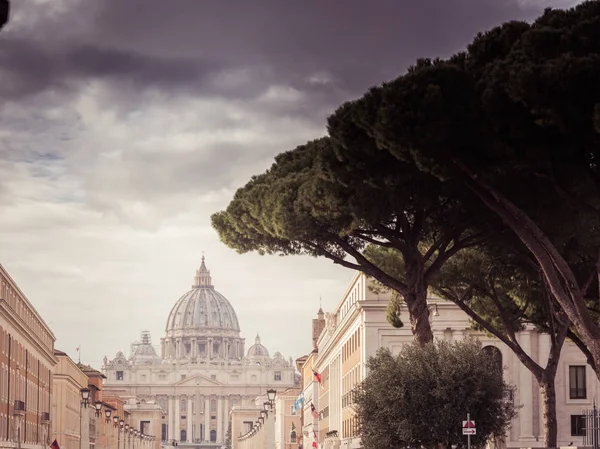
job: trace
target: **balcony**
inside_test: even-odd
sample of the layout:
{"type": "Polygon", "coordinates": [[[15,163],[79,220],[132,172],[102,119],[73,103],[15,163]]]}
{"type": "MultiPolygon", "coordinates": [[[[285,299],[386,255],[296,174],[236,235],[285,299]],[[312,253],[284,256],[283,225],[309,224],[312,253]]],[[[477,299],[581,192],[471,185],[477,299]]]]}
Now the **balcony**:
{"type": "Polygon", "coordinates": [[[15,415],[19,415],[24,416],[26,411],[25,405],[24,401],[16,400],[14,402],[13,414],[15,415]]]}

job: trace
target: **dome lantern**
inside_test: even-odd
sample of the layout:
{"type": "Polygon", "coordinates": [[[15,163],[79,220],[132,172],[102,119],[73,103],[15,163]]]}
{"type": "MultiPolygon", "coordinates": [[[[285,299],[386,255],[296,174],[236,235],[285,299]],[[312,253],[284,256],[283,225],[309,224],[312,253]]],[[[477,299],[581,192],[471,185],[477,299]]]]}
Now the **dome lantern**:
{"type": "Polygon", "coordinates": [[[194,278],[194,284],[191,288],[213,288],[210,273],[205,264],[205,258],[203,254],[201,261],[200,269],[196,270],[196,274],[194,278]]]}

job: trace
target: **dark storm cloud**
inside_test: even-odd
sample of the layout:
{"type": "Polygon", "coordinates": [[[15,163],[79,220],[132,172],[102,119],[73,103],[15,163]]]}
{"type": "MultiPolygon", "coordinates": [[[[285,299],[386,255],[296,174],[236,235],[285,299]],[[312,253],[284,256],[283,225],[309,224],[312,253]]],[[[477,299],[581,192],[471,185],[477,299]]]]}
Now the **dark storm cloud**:
{"type": "Polygon", "coordinates": [[[75,89],[78,82],[99,79],[142,90],[149,87],[170,91],[243,98],[260,94],[271,84],[285,84],[301,90],[320,103],[329,104],[360,93],[371,85],[396,76],[419,56],[447,55],[463,47],[477,32],[509,19],[522,18],[527,14],[514,2],[507,0],[388,0],[340,2],[316,0],[290,2],[275,0],[225,2],[218,0],[145,0],[141,2],[129,0],[103,0],[86,9],[87,0],[83,0],[62,15],[40,19],[33,34],[10,32],[0,44],[0,63],[5,81],[0,86],[0,94],[11,97],[40,92],[46,89],[75,89]],[[236,81],[222,84],[226,72],[245,70],[236,81]]]}

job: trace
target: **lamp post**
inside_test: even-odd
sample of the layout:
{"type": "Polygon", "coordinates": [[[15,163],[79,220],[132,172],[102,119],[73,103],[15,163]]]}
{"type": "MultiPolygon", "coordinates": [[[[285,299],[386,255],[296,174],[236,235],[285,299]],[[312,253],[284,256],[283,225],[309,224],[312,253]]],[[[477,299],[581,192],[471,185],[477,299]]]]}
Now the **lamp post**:
{"type": "Polygon", "coordinates": [[[90,392],[90,388],[83,388],[80,390],[81,396],[80,421],[80,449],[89,449],[89,413],[87,409],[89,404],[90,392]]]}
{"type": "Polygon", "coordinates": [[[48,444],[48,437],[49,427],[50,421],[49,412],[43,412],[41,415],[42,437],[42,447],[45,448],[48,444]]]}
{"type": "Polygon", "coordinates": [[[114,449],[118,449],[118,443],[119,423],[119,418],[117,415],[113,415],[112,417],[113,425],[113,439],[117,444],[117,448],[114,449]]]}
{"type": "Polygon", "coordinates": [[[21,426],[22,420],[25,415],[25,405],[24,401],[19,400],[15,400],[14,403],[13,414],[17,447],[19,449],[21,448],[21,426]]]}
{"type": "Polygon", "coordinates": [[[105,407],[105,427],[104,425],[105,431],[105,441],[106,449],[110,449],[109,444],[110,441],[109,434],[112,410],[109,408],[105,407]]]}
{"type": "MultiPolygon", "coordinates": [[[[120,418],[119,423],[118,436],[117,449],[120,449],[120,446],[121,434],[123,434],[123,439],[124,437],[124,420],[120,418]]],[[[123,445],[123,449],[125,449],[125,442],[123,445]]]]}

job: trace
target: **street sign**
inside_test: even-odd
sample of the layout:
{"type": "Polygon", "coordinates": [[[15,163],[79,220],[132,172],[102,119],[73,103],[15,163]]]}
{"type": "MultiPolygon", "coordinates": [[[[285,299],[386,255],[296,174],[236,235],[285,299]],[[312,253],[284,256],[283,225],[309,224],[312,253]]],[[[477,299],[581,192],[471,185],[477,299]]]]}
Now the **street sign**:
{"type": "Polygon", "coordinates": [[[463,427],[462,432],[463,435],[476,435],[476,428],[469,428],[463,427]]]}
{"type": "Polygon", "coordinates": [[[471,420],[466,420],[468,421],[462,421],[462,427],[465,428],[475,428],[475,421],[471,420]]]}

